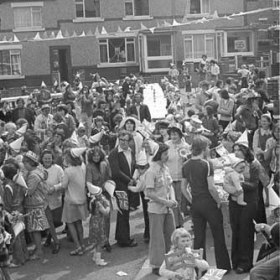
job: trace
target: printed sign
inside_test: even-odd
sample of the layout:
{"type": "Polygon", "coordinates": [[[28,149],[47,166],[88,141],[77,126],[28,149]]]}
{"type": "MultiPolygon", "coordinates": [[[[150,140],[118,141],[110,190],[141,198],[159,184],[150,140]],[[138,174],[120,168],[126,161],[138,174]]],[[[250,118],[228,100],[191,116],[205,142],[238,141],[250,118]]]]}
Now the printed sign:
{"type": "Polygon", "coordinates": [[[247,47],[246,44],[246,40],[235,40],[234,43],[234,48],[239,51],[245,51],[247,47]]]}

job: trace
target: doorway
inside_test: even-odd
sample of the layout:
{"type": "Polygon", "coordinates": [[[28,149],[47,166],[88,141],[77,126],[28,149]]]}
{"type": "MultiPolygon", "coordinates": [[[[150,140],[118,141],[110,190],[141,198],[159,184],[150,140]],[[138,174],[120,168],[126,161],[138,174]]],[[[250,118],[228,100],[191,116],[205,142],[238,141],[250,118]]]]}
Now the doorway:
{"type": "Polygon", "coordinates": [[[59,84],[62,81],[66,81],[70,83],[72,82],[72,78],[71,76],[72,70],[71,63],[70,46],[54,46],[50,47],[50,56],[51,74],[53,82],[56,80],[59,84]]]}

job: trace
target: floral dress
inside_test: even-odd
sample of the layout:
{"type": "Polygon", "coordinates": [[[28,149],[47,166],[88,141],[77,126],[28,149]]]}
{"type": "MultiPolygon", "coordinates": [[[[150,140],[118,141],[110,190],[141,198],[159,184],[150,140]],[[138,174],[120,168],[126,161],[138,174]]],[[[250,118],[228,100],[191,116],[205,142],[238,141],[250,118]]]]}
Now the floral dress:
{"type": "Polygon", "coordinates": [[[102,195],[99,199],[97,197],[95,201],[91,201],[91,215],[89,223],[89,243],[96,245],[103,245],[107,240],[105,230],[105,216],[99,211],[98,210],[96,206],[96,202],[100,202],[103,206],[104,208],[108,208],[109,207],[109,203],[107,199],[102,195]]]}

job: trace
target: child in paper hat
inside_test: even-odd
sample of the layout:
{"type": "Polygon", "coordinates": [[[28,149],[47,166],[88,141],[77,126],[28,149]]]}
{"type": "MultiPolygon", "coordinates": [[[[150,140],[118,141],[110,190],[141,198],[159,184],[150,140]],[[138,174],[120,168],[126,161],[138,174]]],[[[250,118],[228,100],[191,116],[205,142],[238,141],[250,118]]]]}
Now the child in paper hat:
{"type": "Polygon", "coordinates": [[[244,194],[243,189],[240,183],[244,182],[244,177],[242,173],[244,172],[245,167],[245,163],[244,159],[242,159],[238,158],[233,155],[230,155],[230,157],[231,167],[229,167],[225,168],[225,172],[224,183],[223,187],[228,193],[232,194],[232,200],[236,201],[238,205],[246,206],[247,204],[244,200],[244,194]]]}
{"type": "Polygon", "coordinates": [[[99,266],[104,266],[108,264],[101,257],[101,251],[103,246],[107,240],[105,230],[105,216],[109,215],[110,211],[110,206],[109,202],[102,194],[102,189],[88,182],[87,181],[87,186],[91,199],[89,204],[89,208],[91,215],[89,223],[89,240],[90,244],[93,244],[94,250],[93,256],[92,260],[99,266]]]}
{"type": "Polygon", "coordinates": [[[192,251],[192,237],[190,233],[186,229],[182,228],[177,228],[173,233],[171,237],[172,246],[169,252],[166,257],[170,256],[170,263],[175,263],[175,259],[178,258],[175,254],[179,254],[183,257],[187,258],[193,265],[183,266],[179,268],[173,269],[171,265],[169,266],[167,261],[164,261],[160,268],[159,274],[165,278],[163,279],[189,280],[193,280],[197,279],[195,268],[196,268],[200,271],[205,271],[209,269],[209,265],[206,261],[202,259],[198,252],[192,251]],[[174,254],[174,256],[171,255],[174,254]]]}

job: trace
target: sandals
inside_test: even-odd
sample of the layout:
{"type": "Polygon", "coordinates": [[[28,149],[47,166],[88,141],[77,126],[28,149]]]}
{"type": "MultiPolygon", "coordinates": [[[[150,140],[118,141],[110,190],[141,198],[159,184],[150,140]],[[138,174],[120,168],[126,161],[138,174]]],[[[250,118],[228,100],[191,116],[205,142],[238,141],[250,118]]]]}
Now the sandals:
{"type": "Polygon", "coordinates": [[[82,247],[79,247],[74,250],[70,252],[70,255],[73,256],[82,256],[84,253],[82,247]]]}

